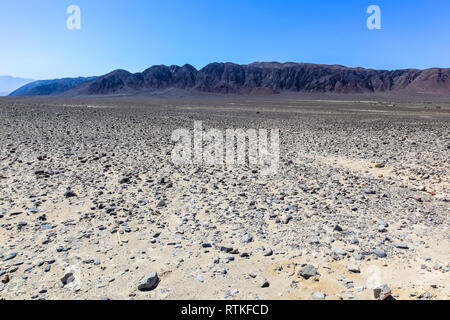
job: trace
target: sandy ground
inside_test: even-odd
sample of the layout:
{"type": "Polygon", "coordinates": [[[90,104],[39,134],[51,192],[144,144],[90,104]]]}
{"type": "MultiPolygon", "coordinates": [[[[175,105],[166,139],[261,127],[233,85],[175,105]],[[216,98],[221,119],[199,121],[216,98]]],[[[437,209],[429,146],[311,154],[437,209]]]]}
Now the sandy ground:
{"type": "Polygon", "coordinates": [[[450,99],[423,97],[406,98],[351,96],[287,96],[206,97],[183,99],[141,99],[121,98],[70,100],[42,98],[0,99],[0,299],[313,299],[313,293],[323,293],[326,299],[374,299],[373,287],[387,283],[395,299],[448,299],[450,295],[449,189],[450,99]],[[202,121],[205,129],[280,129],[280,167],[276,175],[262,176],[260,168],[247,165],[234,167],[201,165],[175,166],[170,159],[174,144],[170,139],[173,131],[180,128],[193,129],[194,121],[202,121]],[[156,271],[160,280],[157,287],[147,292],[138,291],[140,279],[156,271]],[[313,265],[318,273],[307,280],[298,273],[306,265],[313,265]],[[74,276],[67,284],[60,280],[67,274],[74,276]],[[360,273],[349,272],[349,266],[358,266],[360,273]],[[374,253],[382,249],[386,258],[374,253]],[[67,187],[74,193],[67,197],[67,187]]]}

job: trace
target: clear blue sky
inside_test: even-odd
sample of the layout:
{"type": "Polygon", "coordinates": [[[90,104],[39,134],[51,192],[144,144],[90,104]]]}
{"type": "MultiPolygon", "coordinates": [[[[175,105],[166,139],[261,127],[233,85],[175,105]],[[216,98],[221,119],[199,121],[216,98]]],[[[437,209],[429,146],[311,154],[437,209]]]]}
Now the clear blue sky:
{"type": "Polygon", "coordinates": [[[42,79],[69,76],[81,76],[100,75],[119,68],[135,72],[141,71],[154,64],[191,64],[198,68],[215,61],[223,62],[250,63],[256,61],[291,61],[369,67],[382,69],[444,67],[450,67],[450,0],[295,0],[221,0],[54,0],[0,0],[0,75],[9,75],[42,79]],[[366,8],[372,4],[380,5],[382,12],[382,30],[368,30],[366,26],[366,8]],[[81,7],[81,30],[67,30],[66,25],[66,9],[71,3],[81,7]]]}

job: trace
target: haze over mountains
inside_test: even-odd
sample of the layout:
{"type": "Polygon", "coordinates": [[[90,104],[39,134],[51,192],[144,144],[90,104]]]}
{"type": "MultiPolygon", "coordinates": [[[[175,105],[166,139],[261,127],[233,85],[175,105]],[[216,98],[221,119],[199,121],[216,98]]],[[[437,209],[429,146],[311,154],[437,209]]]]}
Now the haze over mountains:
{"type": "Polygon", "coordinates": [[[11,92],[30,82],[34,81],[33,79],[29,79],[10,76],[0,76],[0,96],[5,96],[9,94],[11,92]]]}
{"type": "MultiPolygon", "coordinates": [[[[86,79],[78,83],[74,82],[60,86],[58,82],[38,92],[51,95],[63,93],[64,96],[123,95],[134,95],[149,92],[155,92],[173,88],[198,92],[244,94],[268,94],[286,92],[328,93],[369,93],[392,92],[439,94],[450,94],[450,69],[436,68],[421,70],[415,69],[393,70],[379,70],[359,68],[351,68],[339,65],[324,65],[300,63],[258,62],[246,65],[240,65],[232,63],[212,63],[199,70],[190,65],[178,66],[167,66],[161,65],[153,66],[142,72],[133,74],[125,70],[116,70],[101,77],[86,79]]],[[[35,95],[37,91],[20,88],[13,95],[35,95]]]]}
{"type": "Polygon", "coordinates": [[[80,77],[78,78],[68,78],[49,80],[40,80],[29,83],[23,86],[9,94],[9,96],[28,96],[51,95],[57,95],[65,92],[76,86],[81,83],[87,81],[94,79],[96,77],[88,77],[86,78],[80,77]]]}

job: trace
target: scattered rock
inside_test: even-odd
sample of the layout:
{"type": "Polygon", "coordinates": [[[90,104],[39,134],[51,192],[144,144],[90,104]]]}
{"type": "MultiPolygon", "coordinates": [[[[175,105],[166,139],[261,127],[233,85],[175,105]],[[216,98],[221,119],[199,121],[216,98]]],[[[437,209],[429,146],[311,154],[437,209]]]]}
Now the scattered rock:
{"type": "Polygon", "coordinates": [[[138,285],[138,290],[141,291],[150,291],[155,289],[159,283],[159,278],[156,272],[153,272],[148,275],[142,278],[138,285]]]}
{"type": "Polygon", "coordinates": [[[373,252],[374,254],[380,258],[385,258],[387,256],[386,252],[382,249],[375,249],[373,252]]]}
{"type": "Polygon", "coordinates": [[[17,255],[17,253],[16,252],[12,252],[8,254],[2,259],[2,261],[6,261],[14,259],[17,255]]]}
{"type": "Polygon", "coordinates": [[[71,273],[66,273],[61,279],[61,281],[63,285],[64,286],[75,281],[75,277],[73,273],[69,272],[71,273]]]}
{"type": "Polygon", "coordinates": [[[308,264],[303,266],[302,267],[297,274],[305,279],[308,279],[317,275],[317,269],[312,265],[308,264]]]}
{"type": "Polygon", "coordinates": [[[360,273],[360,267],[357,265],[350,265],[347,267],[348,271],[349,271],[353,273],[360,273]]]}
{"type": "Polygon", "coordinates": [[[347,252],[344,250],[340,248],[337,247],[333,249],[333,252],[339,255],[347,255],[347,252]]]}
{"type": "Polygon", "coordinates": [[[9,275],[5,275],[2,279],[1,281],[4,285],[5,284],[9,283],[10,279],[9,275]]]}
{"type": "Polygon", "coordinates": [[[253,237],[249,234],[244,234],[241,240],[242,243],[249,243],[253,241],[253,237]]]}
{"type": "Polygon", "coordinates": [[[403,249],[409,249],[407,244],[403,243],[395,243],[393,244],[396,248],[403,249]]]}
{"type": "Polygon", "coordinates": [[[373,289],[375,299],[381,300],[385,300],[391,296],[391,289],[385,284],[384,284],[377,287],[373,289]]]}
{"type": "Polygon", "coordinates": [[[67,198],[76,197],[75,191],[74,193],[70,188],[67,188],[67,189],[64,194],[65,197],[67,198]]]}

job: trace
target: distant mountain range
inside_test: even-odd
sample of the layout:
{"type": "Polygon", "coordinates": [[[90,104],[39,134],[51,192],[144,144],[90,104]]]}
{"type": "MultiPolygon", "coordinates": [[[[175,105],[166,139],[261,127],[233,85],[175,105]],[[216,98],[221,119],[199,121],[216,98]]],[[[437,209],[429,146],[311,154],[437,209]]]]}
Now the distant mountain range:
{"type": "Polygon", "coordinates": [[[49,80],[40,80],[29,83],[23,86],[9,94],[9,96],[30,96],[53,95],[58,95],[67,91],[84,82],[95,79],[95,77],[88,77],[86,78],[80,77],[76,78],[68,78],[49,80]]]}
{"type": "Polygon", "coordinates": [[[38,85],[39,89],[30,89],[34,83],[28,85],[15,91],[14,95],[48,94],[52,95],[61,93],[65,96],[121,95],[134,95],[149,92],[156,92],[173,88],[198,92],[244,94],[269,94],[285,92],[328,93],[367,93],[394,92],[440,94],[450,94],[450,69],[436,68],[423,70],[413,69],[396,70],[392,71],[357,68],[351,68],[339,65],[324,65],[300,63],[258,62],[246,65],[240,65],[232,63],[212,63],[199,70],[190,65],[178,66],[153,66],[142,72],[133,74],[125,70],[116,70],[101,77],[53,80],[52,84],[38,85]]]}
{"type": "Polygon", "coordinates": [[[0,96],[5,96],[7,95],[11,92],[24,85],[33,81],[35,80],[31,79],[28,79],[16,77],[8,76],[0,76],[0,96]]]}

